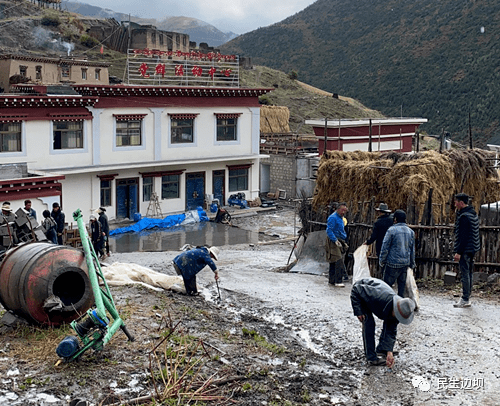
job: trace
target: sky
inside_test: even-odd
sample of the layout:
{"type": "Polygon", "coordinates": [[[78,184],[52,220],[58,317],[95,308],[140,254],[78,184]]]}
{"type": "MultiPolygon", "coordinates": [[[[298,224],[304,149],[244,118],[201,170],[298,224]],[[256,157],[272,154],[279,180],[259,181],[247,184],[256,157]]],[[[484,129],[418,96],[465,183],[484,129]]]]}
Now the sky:
{"type": "Polygon", "coordinates": [[[177,16],[192,17],[206,22],[225,32],[231,31],[237,34],[241,34],[276,23],[300,11],[316,1],[314,0],[174,0],[145,0],[141,1],[135,0],[72,0],[123,13],[145,18],[154,18],[161,21],[164,17],[177,16]]]}

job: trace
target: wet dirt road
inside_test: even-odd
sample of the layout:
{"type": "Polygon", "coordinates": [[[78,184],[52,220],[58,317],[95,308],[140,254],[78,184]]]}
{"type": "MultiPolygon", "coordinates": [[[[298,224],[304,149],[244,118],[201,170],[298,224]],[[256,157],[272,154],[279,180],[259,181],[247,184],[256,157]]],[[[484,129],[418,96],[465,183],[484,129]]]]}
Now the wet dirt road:
{"type": "MultiPolygon", "coordinates": [[[[249,300],[244,303],[230,303],[242,312],[249,312],[290,328],[304,345],[325,357],[325,374],[333,366],[342,369],[358,382],[356,389],[350,388],[332,400],[333,404],[349,404],[356,398],[363,405],[498,405],[500,397],[500,370],[499,366],[500,328],[497,321],[498,303],[473,300],[472,308],[458,309],[452,307],[456,297],[421,294],[420,309],[411,325],[407,326],[400,325],[398,330],[396,366],[391,370],[385,367],[368,367],[362,357],[361,325],[352,314],[350,302],[350,283],[344,288],[331,287],[324,276],[270,272],[265,270],[286,264],[288,252],[283,248],[269,251],[264,264],[260,261],[237,251],[225,250],[220,262],[221,272],[220,286],[224,290],[244,293],[263,302],[249,300]],[[229,263],[236,254],[240,261],[248,263],[247,270],[229,263]]],[[[205,272],[204,278],[211,276],[205,272]]],[[[377,318],[377,326],[382,326],[377,318]]],[[[209,278],[203,281],[210,284],[209,278]]]]}

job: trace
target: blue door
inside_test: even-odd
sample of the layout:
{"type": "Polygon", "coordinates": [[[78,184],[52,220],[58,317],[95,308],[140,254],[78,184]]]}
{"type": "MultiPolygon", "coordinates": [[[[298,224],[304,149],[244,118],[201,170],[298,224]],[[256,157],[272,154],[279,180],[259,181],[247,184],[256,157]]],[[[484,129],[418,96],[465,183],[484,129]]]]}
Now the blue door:
{"type": "Polygon", "coordinates": [[[221,206],[225,204],[224,198],[225,194],[225,170],[215,170],[217,171],[213,171],[213,189],[214,199],[218,199],[219,202],[221,206]]]}
{"type": "Polygon", "coordinates": [[[132,179],[117,179],[116,184],[117,214],[117,218],[126,218],[133,219],[134,214],[138,212],[138,178],[132,179]]]}
{"type": "Polygon", "coordinates": [[[196,173],[186,173],[186,210],[195,210],[199,206],[203,207],[204,203],[205,195],[205,172],[198,172],[196,173]]]}

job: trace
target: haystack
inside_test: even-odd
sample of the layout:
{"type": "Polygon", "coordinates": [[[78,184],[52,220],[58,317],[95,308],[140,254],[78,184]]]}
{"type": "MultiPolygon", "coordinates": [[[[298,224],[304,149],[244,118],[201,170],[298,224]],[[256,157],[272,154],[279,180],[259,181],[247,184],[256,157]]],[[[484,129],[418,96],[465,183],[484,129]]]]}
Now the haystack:
{"type": "Polygon", "coordinates": [[[265,134],[280,133],[289,133],[290,131],[289,123],[290,113],[288,107],[280,106],[270,106],[262,105],[260,113],[260,132],[265,134]]]}
{"type": "Polygon", "coordinates": [[[409,203],[423,206],[427,200],[430,188],[433,189],[434,216],[443,215],[446,205],[450,203],[455,193],[464,192],[473,196],[473,204],[477,211],[481,203],[500,201],[500,186],[498,174],[491,164],[494,154],[484,150],[476,149],[472,150],[453,150],[440,154],[434,150],[415,154],[367,152],[357,151],[353,152],[327,151],[321,159],[318,172],[315,195],[313,202],[314,207],[325,206],[334,201],[343,201],[352,204],[351,210],[356,211],[358,208],[357,201],[370,201],[373,197],[376,202],[386,202],[391,209],[406,209],[409,203]]]}

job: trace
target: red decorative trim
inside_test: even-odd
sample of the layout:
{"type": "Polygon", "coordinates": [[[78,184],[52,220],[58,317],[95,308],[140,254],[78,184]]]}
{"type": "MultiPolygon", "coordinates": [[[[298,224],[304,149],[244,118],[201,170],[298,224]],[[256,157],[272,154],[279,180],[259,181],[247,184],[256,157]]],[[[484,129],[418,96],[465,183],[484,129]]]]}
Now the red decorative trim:
{"type": "Polygon", "coordinates": [[[143,178],[148,177],[158,177],[172,175],[179,175],[183,174],[186,170],[187,169],[179,169],[181,170],[165,171],[145,172],[139,172],[142,176],[143,178]]]}
{"type": "Polygon", "coordinates": [[[114,97],[133,96],[148,97],[146,96],[179,97],[183,96],[210,97],[257,97],[274,90],[274,88],[239,88],[203,87],[173,87],[151,86],[110,85],[99,85],[93,86],[73,85],[72,87],[79,93],[84,96],[114,97]]]}
{"type": "Polygon", "coordinates": [[[250,168],[253,164],[254,163],[249,163],[251,164],[234,165],[226,165],[229,170],[246,169],[250,168]]]}
{"type": "Polygon", "coordinates": [[[170,118],[172,119],[176,119],[180,120],[185,119],[194,119],[200,114],[189,114],[185,113],[187,114],[169,114],[170,118]]]}
{"type": "Polygon", "coordinates": [[[7,115],[1,115],[0,113],[0,122],[21,122],[29,116],[27,114],[7,115]]]}
{"type": "Polygon", "coordinates": [[[127,121],[138,120],[142,120],[148,115],[146,114],[113,114],[114,118],[115,116],[116,121],[127,121]]]}
{"type": "Polygon", "coordinates": [[[65,176],[53,176],[51,177],[34,177],[17,179],[0,181],[0,195],[3,200],[20,200],[28,198],[32,198],[50,196],[58,196],[62,195],[62,185],[57,181],[60,180],[65,179],[65,176]]]}
{"type": "Polygon", "coordinates": [[[80,121],[92,119],[92,114],[88,113],[89,114],[65,114],[53,113],[49,113],[49,117],[54,121],[80,121]]]}
{"type": "Polygon", "coordinates": [[[96,175],[101,181],[105,181],[114,180],[117,175],[118,177],[118,174],[105,174],[101,175],[96,175]]]}
{"type": "Polygon", "coordinates": [[[241,113],[214,113],[217,119],[231,119],[240,117],[243,114],[241,113]]]}

